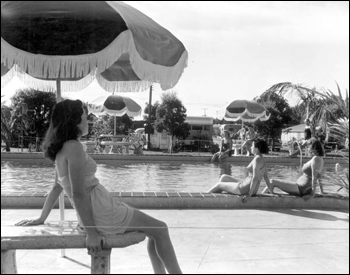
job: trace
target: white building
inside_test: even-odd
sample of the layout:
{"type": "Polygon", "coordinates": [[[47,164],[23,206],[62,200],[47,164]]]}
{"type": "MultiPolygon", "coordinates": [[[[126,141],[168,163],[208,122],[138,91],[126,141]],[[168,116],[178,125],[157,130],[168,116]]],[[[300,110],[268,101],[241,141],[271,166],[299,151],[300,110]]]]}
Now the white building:
{"type": "MultiPolygon", "coordinates": [[[[186,140],[189,142],[194,139],[204,139],[204,137],[211,139],[213,134],[213,118],[204,116],[187,116],[185,122],[190,125],[190,134],[186,140]]],[[[158,148],[163,150],[169,148],[170,142],[171,137],[164,131],[160,133],[155,129],[154,134],[150,135],[150,140],[153,148],[158,148]]]]}

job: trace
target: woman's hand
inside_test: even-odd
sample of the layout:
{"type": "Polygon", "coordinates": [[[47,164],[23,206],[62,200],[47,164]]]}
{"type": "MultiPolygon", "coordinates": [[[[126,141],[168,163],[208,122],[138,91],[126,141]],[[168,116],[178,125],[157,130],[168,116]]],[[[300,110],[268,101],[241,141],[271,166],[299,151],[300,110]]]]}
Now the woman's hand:
{"type": "Polygon", "coordinates": [[[247,201],[247,197],[248,196],[245,195],[241,196],[241,199],[242,203],[246,203],[247,201]]]}
{"type": "Polygon", "coordinates": [[[86,236],[86,247],[87,245],[88,253],[89,255],[101,252],[103,247],[105,243],[105,238],[102,236],[98,234],[91,234],[86,236]]]}
{"type": "Polygon", "coordinates": [[[33,226],[37,225],[44,224],[44,222],[41,218],[37,218],[35,219],[23,220],[15,224],[15,226],[33,226]]]}

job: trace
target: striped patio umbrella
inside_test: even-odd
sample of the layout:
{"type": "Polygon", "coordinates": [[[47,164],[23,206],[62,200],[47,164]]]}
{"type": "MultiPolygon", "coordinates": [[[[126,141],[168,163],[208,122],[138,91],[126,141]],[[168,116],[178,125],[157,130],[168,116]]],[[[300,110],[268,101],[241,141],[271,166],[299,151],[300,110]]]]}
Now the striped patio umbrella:
{"type": "Polygon", "coordinates": [[[107,96],[103,96],[99,97],[92,101],[88,102],[88,107],[89,113],[92,113],[96,115],[100,115],[107,114],[115,117],[114,122],[114,134],[116,134],[116,117],[120,117],[126,114],[130,117],[134,117],[140,115],[142,110],[140,105],[139,105],[133,100],[128,97],[121,96],[117,95],[111,95],[107,96]]]}
{"type": "Polygon", "coordinates": [[[254,122],[258,120],[265,121],[269,119],[270,118],[270,114],[269,113],[263,106],[258,103],[254,101],[244,100],[236,100],[232,102],[226,107],[226,112],[224,118],[225,120],[230,121],[237,121],[242,120],[242,125],[243,123],[244,122],[254,122]]]}
{"type": "MultiPolygon", "coordinates": [[[[1,1],[1,87],[5,86],[15,76],[19,77],[28,87],[43,91],[56,91],[57,102],[61,100],[61,91],[78,91],[87,87],[95,78],[103,88],[112,93],[116,92],[141,91],[145,90],[154,83],[159,83],[163,90],[174,87],[180,78],[187,64],[188,54],[183,44],[173,34],[139,11],[123,2],[111,1],[1,1]]],[[[60,201],[60,210],[64,200],[62,195],[60,201]]]]}
{"type": "Polygon", "coordinates": [[[61,91],[78,91],[87,87],[95,78],[106,91],[113,92],[144,91],[153,83],[159,83],[163,90],[171,88],[177,83],[187,65],[188,54],[184,46],[173,34],[139,11],[123,2],[111,1],[1,1],[1,82],[2,86],[9,82],[13,76],[17,76],[27,85],[35,89],[56,91],[59,100],[61,91]]]}

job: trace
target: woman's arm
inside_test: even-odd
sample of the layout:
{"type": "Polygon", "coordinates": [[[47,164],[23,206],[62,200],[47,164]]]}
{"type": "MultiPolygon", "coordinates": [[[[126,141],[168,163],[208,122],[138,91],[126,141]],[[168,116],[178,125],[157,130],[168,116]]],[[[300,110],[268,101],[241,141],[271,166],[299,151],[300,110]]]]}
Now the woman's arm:
{"type": "Polygon", "coordinates": [[[320,188],[320,192],[323,196],[325,194],[323,188],[323,186],[320,180],[317,179],[317,182],[320,188]]]}
{"type": "Polygon", "coordinates": [[[99,234],[95,226],[92,215],[92,207],[91,202],[88,197],[86,192],[84,180],[85,168],[85,153],[82,146],[80,142],[76,141],[69,141],[67,145],[66,151],[70,153],[67,156],[68,171],[69,177],[71,181],[72,193],[73,200],[77,211],[82,222],[87,235],[86,241],[88,249],[93,251],[91,252],[101,251],[101,242],[102,238],[99,234]]]}
{"type": "Polygon", "coordinates": [[[249,165],[244,168],[244,169],[249,172],[253,171],[254,170],[253,167],[254,167],[253,164],[255,160],[255,158],[248,164],[249,165]]]}
{"type": "Polygon", "coordinates": [[[224,139],[222,138],[221,140],[219,153],[221,153],[223,148],[224,139]]]}
{"type": "Polygon", "coordinates": [[[58,199],[58,198],[62,191],[62,186],[57,183],[55,183],[49,194],[46,199],[44,204],[42,212],[40,217],[43,222],[44,222],[50,213],[53,207],[56,203],[58,199]]]}
{"type": "Polygon", "coordinates": [[[49,194],[46,198],[41,214],[39,218],[27,220],[23,220],[17,223],[16,222],[16,226],[21,226],[38,225],[43,224],[50,213],[57,200],[59,196],[62,191],[62,187],[57,183],[55,182],[49,194]]]}
{"type": "Polygon", "coordinates": [[[266,183],[267,187],[269,190],[271,194],[275,194],[273,193],[273,189],[267,173],[267,168],[264,175],[264,179],[266,183]]]}

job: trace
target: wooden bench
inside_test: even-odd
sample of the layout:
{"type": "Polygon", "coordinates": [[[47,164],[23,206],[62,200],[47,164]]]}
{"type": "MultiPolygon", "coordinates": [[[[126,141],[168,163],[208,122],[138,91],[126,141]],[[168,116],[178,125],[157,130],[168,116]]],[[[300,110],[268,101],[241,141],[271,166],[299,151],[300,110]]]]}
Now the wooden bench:
{"type": "MultiPolygon", "coordinates": [[[[81,233],[76,229],[77,221],[63,221],[61,222],[49,222],[42,226],[22,227],[11,226],[7,227],[1,227],[1,274],[17,274],[16,254],[16,250],[21,249],[67,249],[86,248],[85,240],[86,235],[81,233]]],[[[121,248],[142,242],[145,238],[145,234],[140,232],[130,232],[125,234],[109,236],[105,238],[105,244],[101,253],[91,254],[91,274],[110,274],[110,256],[112,248],[121,248]]]]}

